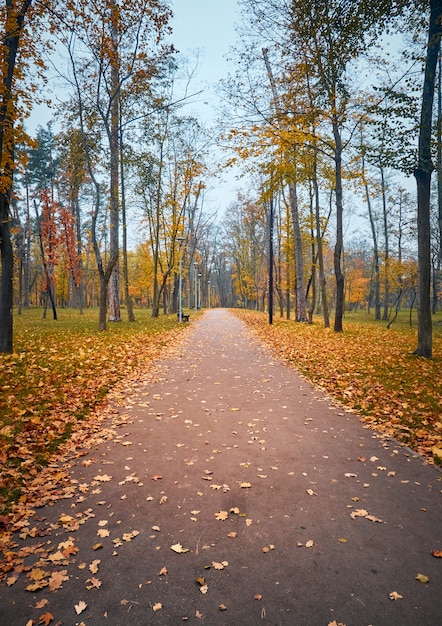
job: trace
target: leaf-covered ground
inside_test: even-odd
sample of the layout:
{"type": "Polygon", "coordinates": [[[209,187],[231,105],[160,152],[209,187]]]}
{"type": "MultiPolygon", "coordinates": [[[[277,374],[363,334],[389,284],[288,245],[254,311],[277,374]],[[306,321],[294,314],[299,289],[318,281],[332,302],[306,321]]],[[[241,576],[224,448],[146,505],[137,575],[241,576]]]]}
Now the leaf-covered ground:
{"type": "Polygon", "coordinates": [[[153,361],[164,348],[171,343],[185,325],[179,326],[174,315],[152,320],[148,311],[137,311],[138,322],[131,324],[124,322],[110,325],[108,332],[97,332],[97,311],[88,311],[82,316],[76,311],[61,310],[58,321],[41,319],[41,311],[25,311],[23,316],[16,316],[14,351],[13,355],[0,355],[0,511],[19,497],[22,485],[35,477],[61,443],[69,439],[74,428],[103,398],[112,386],[137,368],[153,361]]]}
{"type": "Polygon", "coordinates": [[[278,319],[270,326],[266,315],[248,311],[234,311],[250,327],[288,363],[294,366],[318,387],[347,407],[358,412],[372,428],[385,432],[438,463],[442,463],[442,337],[435,332],[432,361],[417,357],[412,353],[416,346],[416,330],[394,327],[387,329],[384,322],[378,324],[346,321],[344,333],[335,333],[329,329],[324,329],[319,321],[311,325],[294,323],[278,319]]]}

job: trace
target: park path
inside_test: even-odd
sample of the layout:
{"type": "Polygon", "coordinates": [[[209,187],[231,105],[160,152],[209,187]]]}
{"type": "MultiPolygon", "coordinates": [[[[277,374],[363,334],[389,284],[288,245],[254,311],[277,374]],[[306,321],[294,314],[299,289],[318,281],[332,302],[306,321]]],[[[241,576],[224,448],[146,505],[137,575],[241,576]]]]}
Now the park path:
{"type": "Polygon", "coordinates": [[[210,310],[190,325],[183,343],[154,370],[135,379],[113,401],[119,424],[112,437],[82,455],[69,471],[75,488],[71,497],[38,509],[28,528],[38,530],[17,542],[25,568],[13,585],[0,585],[0,625],[19,626],[42,623],[95,626],[177,625],[185,622],[215,626],[326,626],[333,623],[349,626],[436,626],[442,622],[442,560],[430,553],[442,549],[441,472],[407,449],[367,429],[357,417],[333,406],[330,400],[261,346],[241,321],[225,310],[210,310]],[[49,582],[39,591],[24,591],[35,579],[49,582]],[[415,579],[420,574],[429,577],[427,583],[415,579]]]}

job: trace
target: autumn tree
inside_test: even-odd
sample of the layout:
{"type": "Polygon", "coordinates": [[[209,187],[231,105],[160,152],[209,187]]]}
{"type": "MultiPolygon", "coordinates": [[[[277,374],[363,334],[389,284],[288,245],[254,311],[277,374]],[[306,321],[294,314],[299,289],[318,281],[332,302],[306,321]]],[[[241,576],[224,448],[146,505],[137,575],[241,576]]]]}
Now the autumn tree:
{"type": "MultiPolygon", "coordinates": [[[[63,37],[70,59],[73,94],[73,103],[82,137],[88,172],[95,189],[95,197],[92,224],[93,245],[100,278],[100,303],[99,328],[105,330],[108,298],[111,294],[109,319],[117,322],[120,318],[119,306],[120,298],[118,263],[119,256],[120,194],[120,178],[119,174],[120,150],[121,97],[124,92],[139,93],[146,80],[157,73],[171,50],[162,43],[170,15],[170,9],[160,0],[144,0],[140,3],[129,0],[119,3],[114,0],[101,0],[97,3],[69,4],[70,11],[67,17],[63,14],[57,15],[60,22],[68,26],[63,37]],[[102,179],[104,170],[108,178],[108,215],[109,257],[105,260],[97,238],[97,222],[104,209],[102,179]],[[95,147],[101,151],[99,160],[92,151],[91,136],[95,138],[95,147]]],[[[154,109],[155,103],[151,102],[147,105],[154,109]]]]}
{"type": "Polygon", "coordinates": [[[420,356],[432,358],[432,328],[430,288],[431,276],[430,245],[430,202],[431,178],[433,167],[431,152],[432,121],[436,71],[437,61],[440,49],[440,42],[442,34],[442,0],[430,0],[430,13],[428,31],[428,39],[423,89],[419,135],[418,162],[414,173],[417,184],[418,212],[417,211],[419,281],[418,285],[419,297],[418,322],[418,343],[415,353],[420,356]]]}
{"type": "Polygon", "coordinates": [[[15,147],[21,132],[21,122],[30,104],[35,86],[26,81],[32,75],[31,68],[35,63],[40,63],[39,48],[42,33],[40,18],[47,8],[28,0],[7,0],[0,16],[2,37],[0,44],[0,244],[1,266],[0,301],[0,352],[12,352],[13,346],[13,250],[11,238],[10,223],[11,216],[10,207],[16,156],[15,147]]]}

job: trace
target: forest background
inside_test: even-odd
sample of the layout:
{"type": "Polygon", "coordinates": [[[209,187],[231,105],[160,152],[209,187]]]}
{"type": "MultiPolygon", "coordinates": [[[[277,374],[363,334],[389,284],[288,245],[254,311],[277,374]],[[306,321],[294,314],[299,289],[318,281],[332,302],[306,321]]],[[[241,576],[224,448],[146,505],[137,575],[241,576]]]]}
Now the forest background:
{"type": "Polygon", "coordinates": [[[437,462],[442,458],[440,364],[441,355],[442,105],[439,53],[441,2],[333,2],[321,7],[305,2],[239,0],[238,39],[228,54],[232,70],[217,86],[218,118],[209,126],[197,110],[205,95],[198,83],[199,52],[184,56],[175,50],[169,2],[101,0],[90,4],[41,2],[7,2],[2,10],[1,195],[1,416],[2,494],[8,502],[61,444],[114,383],[144,361],[154,361],[162,347],[183,330],[176,313],[215,306],[254,309],[255,313],[241,316],[288,359],[336,397],[437,462]],[[230,170],[239,176],[237,196],[217,212],[205,202],[209,191],[230,170]],[[26,132],[27,116],[40,103],[49,105],[48,75],[60,86],[50,105],[55,118],[31,136],[26,132]],[[429,77],[431,83],[430,121],[425,124],[429,77]],[[418,197],[409,179],[413,172],[422,191],[418,197]],[[436,169],[430,196],[432,161],[436,169]],[[422,188],[428,185],[428,209],[422,188]]]}

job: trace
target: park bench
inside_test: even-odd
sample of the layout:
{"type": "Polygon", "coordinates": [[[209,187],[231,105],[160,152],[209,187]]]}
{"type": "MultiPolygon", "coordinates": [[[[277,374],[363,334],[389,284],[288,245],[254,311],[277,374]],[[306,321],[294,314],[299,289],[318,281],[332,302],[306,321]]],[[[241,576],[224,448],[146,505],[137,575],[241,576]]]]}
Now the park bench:
{"type": "MultiPolygon", "coordinates": [[[[182,321],[185,322],[189,322],[190,315],[188,313],[187,315],[183,313],[182,312],[181,317],[182,321]]],[[[180,320],[180,315],[178,311],[177,316],[178,320],[180,320]]]]}

